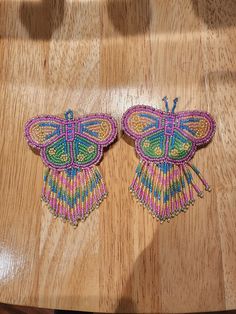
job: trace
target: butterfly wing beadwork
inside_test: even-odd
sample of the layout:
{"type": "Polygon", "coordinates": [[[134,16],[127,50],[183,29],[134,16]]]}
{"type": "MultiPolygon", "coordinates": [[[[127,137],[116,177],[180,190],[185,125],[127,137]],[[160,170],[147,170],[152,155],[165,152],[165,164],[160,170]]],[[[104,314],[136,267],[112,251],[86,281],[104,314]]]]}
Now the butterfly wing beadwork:
{"type": "Polygon", "coordinates": [[[98,115],[92,115],[85,117],[81,120],[78,121],[78,127],[75,136],[73,144],[73,157],[75,166],[82,167],[87,167],[92,164],[96,163],[100,160],[102,156],[102,152],[103,148],[113,142],[116,136],[116,122],[111,116],[103,114],[98,115]]]}
{"type": "Polygon", "coordinates": [[[175,115],[175,125],[174,130],[170,138],[168,148],[168,156],[167,160],[171,162],[177,163],[181,163],[189,161],[193,156],[197,149],[197,148],[207,144],[212,138],[214,134],[215,130],[215,122],[209,113],[201,111],[191,111],[189,112],[180,112],[175,115]]]}
{"type": "Polygon", "coordinates": [[[215,128],[215,123],[212,117],[207,113],[198,111],[174,113],[166,113],[148,106],[137,105],[127,110],[122,119],[123,128],[127,134],[131,136],[135,141],[136,149],[141,158],[148,161],[157,162],[172,162],[178,164],[189,161],[193,156],[198,146],[201,146],[210,141],[213,136],[215,128]]]}
{"type": "Polygon", "coordinates": [[[78,133],[89,139],[93,141],[99,145],[106,146],[113,142],[116,135],[116,123],[114,119],[110,116],[105,114],[100,114],[98,115],[90,115],[86,117],[83,118],[79,123],[79,131],[78,133]]]}
{"type": "Polygon", "coordinates": [[[63,133],[62,126],[65,120],[54,116],[47,115],[45,116],[41,116],[33,118],[28,121],[25,126],[25,135],[28,142],[30,146],[40,149],[50,144],[56,140],[63,133]]]}
{"type": "Polygon", "coordinates": [[[199,171],[190,161],[198,147],[205,145],[212,139],[215,131],[215,122],[209,113],[200,111],[193,111],[174,113],[177,102],[177,97],[174,101],[173,107],[170,112],[167,98],[165,97],[166,112],[160,111],[149,106],[139,105],[132,107],[125,112],[122,119],[122,125],[124,132],[135,140],[135,147],[140,159],[140,163],[136,169],[136,173],[130,188],[131,192],[135,195],[142,204],[149,209],[154,216],[162,222],[168,220],[176,215],[181,211],[186,211],[187,207],[194,202],[194,190],[201,198],[203,194],[196,182],[194,176],[198,178],[206,190],[210,191],[210,187],[199,171]]]}
{"type": "Polygon", "coordinates": [[[104,114],[96,114],[74,119],[74,113],[69,109],[65,114],[65,119],[53,116],[43,116],[34,118],[27,122],[25,126],[25,135],[29,145],[39,150],[44,163],[48,167],[45,171],[42,198],[46,203],[53,214],[71,222],[76,227],[79,220],[84,220],[94,208],[98,207],[107,194],[106,187],[99,169],[95,165],[101,160],[103,152],[103,148],[113,142],[117,134],[116,122],[111,116],[104,114]]]}
{"type": "Polygon", "coordinates": [[[34,118],[27,122],[25,129],[25,134],[29,144],[34,147],[40,150],[41,156],[46,165],[51,168],[60,170],[74,168],[83,168],[88,167],[99,162],[102,156],[103,147],[107,146],[113,141],[116,136],[116,122],[111,116],[103,114],[88,116],[76,119],[73,119],[73,113],[67,111],[66,115],[66,119],[63,119],[52,116],[45,116],[34,118]]]}
{"type": "Polygon", "coordinates": [[[122,118],[122,124],[123,128],[127,134],[131,136],[134,139],[138,139],[148,135],[153,132],[155,132],[163,128],[162,124],[163,112],[159,110],[153,108],[149,106],[139,105],[130,108],[126,111],[122,118]]]}
{"type": "Polygon", "coordinates": [[[143,159],[151,161],[157,161],[165,157],[165,148],[166,144],[164,135],[163,118],[163,112],[155,109],[149,106],[139,105],[129,108],[122,118],[122,125],[125,132],[135,140],[135,144],[137,152],[143,159]]]}

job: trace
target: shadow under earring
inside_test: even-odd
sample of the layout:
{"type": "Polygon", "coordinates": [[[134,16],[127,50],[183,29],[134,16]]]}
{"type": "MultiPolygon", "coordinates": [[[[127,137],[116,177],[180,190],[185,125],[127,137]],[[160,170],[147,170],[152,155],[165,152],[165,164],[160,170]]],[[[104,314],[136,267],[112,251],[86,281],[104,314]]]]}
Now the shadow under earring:
{"type": "Polygon", "coordinates": [[[74,111],[68,110],[65,114],[65,119],[50,115],[41,116],[33,118],[26,123],[25,128],[25,135],[29,145],[39,150],[43,161],[47,168],[44,174],[44,183],[42,193],[42,197],[55,217],[60,217],[68,221],[76,227],[79,220],[84,220],[94,208],[98,207],[107,194],[106,187],[99,169],[96,165],[101,159],[103,154],[103,148],[113,142],[117,135],[117,129],[116,122],[111,116],[104,114],[93,114],[83,117],[74,118],[74,111]]]}
{"type": "Polygon", "coordinates": [[[175,109],[177,104],[178,98],[174,99],[172,110],[170,112],[167,97],[164,97],[166,111],[157,110],[150,106],[138,105],[132,107],[125,112],[122,119],[122,125],[124,132],[134,139],[136,151],[140,158],[140,162],[136,170],[135,176],[131,185],[130,190],[143,205],[150,210],[154,217],[161,221],[168,221],[173,217],[182,211],[186,211],[189,205],[194,203],[194,193],[203,198],[203,192],[200,187],[201,185],[208,191],[210,191],[210,187],[200,172],[190,160],[194,155],[197,149],[207,144],[212,138],[215,132],[215,121],[209,113],[201,111],[187,111],[175,113],[175,109]]]}

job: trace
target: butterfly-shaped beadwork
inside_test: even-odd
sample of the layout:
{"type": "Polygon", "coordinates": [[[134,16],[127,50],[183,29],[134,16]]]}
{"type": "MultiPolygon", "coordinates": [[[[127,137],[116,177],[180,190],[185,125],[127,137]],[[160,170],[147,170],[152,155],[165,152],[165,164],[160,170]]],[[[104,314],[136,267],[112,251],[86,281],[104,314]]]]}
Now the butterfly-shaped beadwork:
{"type": "Polygon", "coordinates": [[[26,123],[25,130],[26,137],[30,145],[40,150],[41,156],[46,166],[53,169],[64,170],[73,168],[76,169],[80,168],[83,169],[99,162],[102,156],[103,148],[111,143],[114,139],[117,133],[115,120],[111,116],[104,114],[97,114],[75,119],[73,117],[73,112],[70,110],[65,113],[65,119],[54,116],[44,116],[33,118],[26,123]]]}
{"type": "Polygon", "coordinates": [[[149,106],[139,105],[132,107],[125,112],[122,119],[122,125],[125,132],[135,140],[135,144],[136,150],[141,159],[141,163],[136,170],[136,175],[131,187],[132,191],[142,203],[152,211],[154,215],[162,221],[170,218],[181,210],[185,210],[188,205],[194,201],[193,196],[193,189],[197,191],[198,195],[202,197],[202,192],[194,182],[190,169],[191,168],[200,178],[206,189],[209,190],[209,186],[203,178],[197,168],[189,162],[198,148],[207,144],[213,137],[215,130],[215,121],[209,113],[201,111],[188,111],[175,113],[177,98],[174,101],[173,107],[171,111],[169,110],[167,98],[163,98],[167,107],[165,112],[149,106]]]}
{"type": "Polygon", "coordinates": [[[76,226],[79,219],[84,219],[89,213],[93,209],[100,203],[107,193],[102,177],[98,169],[95,165],[101,160],[103,152],[103,148],[113,142],[117,134],[117,129],[116,122],[110,115],[104,114],[92,114],[87,116],[75,118],[73,111],[69,110],[65,114],[65,119],[50,115],[41,116],[33,118],[26,123],[25,128],[25,135],[29,145],[39,150],[44,164],[49,168],[45,171],[44,180],[44,184],[42,196],[44,200],[49,206],[55,215],[69,220],[76,226]]]}

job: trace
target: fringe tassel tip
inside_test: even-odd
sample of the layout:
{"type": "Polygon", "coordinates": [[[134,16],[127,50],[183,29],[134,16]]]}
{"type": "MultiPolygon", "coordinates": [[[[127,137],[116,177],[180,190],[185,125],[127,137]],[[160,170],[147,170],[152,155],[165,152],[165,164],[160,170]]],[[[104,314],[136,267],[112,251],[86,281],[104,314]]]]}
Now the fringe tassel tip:
{"type": "Polygon", "coordinates": [[[136,197],[137,201],[150,211],[153,217],[160,221],[162,223],[165,221],[169,222],[171,218],[175,217],[182,212],[186,213],[190,206],[193,206],[195,202],[194,193],[201,198],[204,196],[203,190],[198,185],[202,185],[207,192],[212,190],[197,168],[192,163],[188,163],[179,165],[167,163],[154,164],[154,163],[141,160],[136,170],[135,176],[130,187],[130,192],[136,197]],[[198,183],[194,180],[198,178],[198,183]]]}
{"type": "Polygon", "coordinates": [[[59,171],[50,169],[46,169],[44,177],[44,182],[42,194],[42,199],[47,205],[50,211],[55,218],[59,217],[64,222],[69,221],[71,225],[75,228],[77,227],[79,221],[85,221],[92,211],[99,207],[102,202],[107,196],[107,191],[103,179],[99,170],[95,165],[85,170],[71,169],[64,171],[59,171]]]}

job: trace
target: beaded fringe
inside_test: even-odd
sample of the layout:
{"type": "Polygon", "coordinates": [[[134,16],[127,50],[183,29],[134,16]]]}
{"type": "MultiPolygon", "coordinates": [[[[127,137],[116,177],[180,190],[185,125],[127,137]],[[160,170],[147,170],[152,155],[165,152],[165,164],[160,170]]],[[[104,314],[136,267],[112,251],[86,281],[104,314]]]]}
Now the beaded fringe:
{"type": "Polygon", "coordinates": [[[134,196],[136,196],[137,200],[152,213],[153,217],[157,218],[160,222],[169,221],[181,212],[185,212],[191,204],[193,205],[195,201],[194,194],[196,194],[200,197],[203,197],[203,192],[200,188],[199,185],[203,186],[206,191],[211,191],[210,187],[197,168],[191,163],[189,163],[178,165],[167,163],[154,164],[154,163],[141,160],[136,170],[136,174],[130,187],[130,190],[134,196]],[[198,182],[196,183],[195,178],[198,182]]]}
{"type": "Polygon", "coordinates": [[[44,175],[44,182],[42,194],[42,199],[48,206],[54,217],[61,217],[65,221],[69,221],[75,228],[80,220],[84,221],[93,210],[99,207],[100,204],[107,195],[106,188],[103,179],[99,170],[95,165],[91,167],[83,170],[77,169],[69,169],[65,171],[52,170],[47,168],[44,175]]]}

